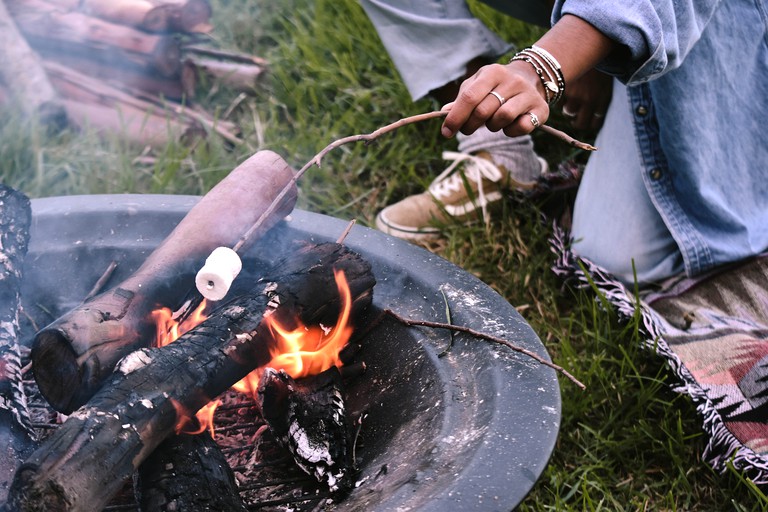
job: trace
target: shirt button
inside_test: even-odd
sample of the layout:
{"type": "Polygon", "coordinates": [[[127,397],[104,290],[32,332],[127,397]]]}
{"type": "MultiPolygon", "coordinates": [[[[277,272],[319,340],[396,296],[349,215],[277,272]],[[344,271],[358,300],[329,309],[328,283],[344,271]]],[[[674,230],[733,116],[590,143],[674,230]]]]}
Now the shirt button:
{"type": "Polygon", "coordinates": [[[650,175],[651,179],[655,181],[659,180],[662,176],[663,173],[661,169],[657,168],[655,168],[650,171],[650,175]]]}
{"type": "Polygon", "coordinates": [[[638,106],[636,110],[637,115],[641,116],[645,116],[648,112],[647,108],[646,107],[641,105],[642,106],[638,106]]]}

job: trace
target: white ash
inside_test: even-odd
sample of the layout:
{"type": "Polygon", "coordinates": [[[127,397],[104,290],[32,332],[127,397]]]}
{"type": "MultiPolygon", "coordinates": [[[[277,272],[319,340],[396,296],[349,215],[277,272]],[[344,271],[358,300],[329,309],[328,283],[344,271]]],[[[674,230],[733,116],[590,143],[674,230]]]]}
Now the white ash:
{"type": "Polygon", "coordinates": [[[152,359],[144,349],[139,350],[129,354],[120,360],[117,366],[117,371],[125,375],[127,375],[147,365],[152,362],[152,359]]]}
{"type": "Polygon", "coordinates": [[[299,457],[314,464],[322,461],[330,465],[333,461],[328,449],[327,443],[323,443],[319,445],[313,443],[306,431],[295,423],[290,424],[289,431],[291,438],[296,444],[295,449],[299,457]]]}

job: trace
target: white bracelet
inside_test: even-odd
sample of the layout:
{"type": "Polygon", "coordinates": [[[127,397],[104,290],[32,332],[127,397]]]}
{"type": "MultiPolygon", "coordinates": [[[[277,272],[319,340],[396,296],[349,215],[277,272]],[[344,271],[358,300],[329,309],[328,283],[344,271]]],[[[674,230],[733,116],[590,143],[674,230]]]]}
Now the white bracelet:
{"type": "Polygon", "coordinates": [[[548,104],[554,104],[560,101],[564,95],[565,87],[565,80],[559,62],[547,51],[535,45],[518,52],[510,61],[519,60],[524,60],[533,66],[541,81],[545,91],[545,98],[548,104]]]}
{"type": "Polygon", "coordinates": [[[546,50],[533,44],[530,48],[536,50],[541,53],[544,57],[550,61],[550,63],[556,71],[560,71],[561,67],[558,61],[546,50]]]}

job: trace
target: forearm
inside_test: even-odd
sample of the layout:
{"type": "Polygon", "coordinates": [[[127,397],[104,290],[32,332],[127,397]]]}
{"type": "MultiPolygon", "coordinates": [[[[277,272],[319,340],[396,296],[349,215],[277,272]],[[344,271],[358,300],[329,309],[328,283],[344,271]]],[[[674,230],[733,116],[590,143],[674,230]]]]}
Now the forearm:
{"type": "Polygon", "coordinates": [[[585,20],[572,15],[565,15],[535,44],[548,51],[559,61],[566,83],[579,77],[594,67],[620,46],[606,36],[585,20]]]}

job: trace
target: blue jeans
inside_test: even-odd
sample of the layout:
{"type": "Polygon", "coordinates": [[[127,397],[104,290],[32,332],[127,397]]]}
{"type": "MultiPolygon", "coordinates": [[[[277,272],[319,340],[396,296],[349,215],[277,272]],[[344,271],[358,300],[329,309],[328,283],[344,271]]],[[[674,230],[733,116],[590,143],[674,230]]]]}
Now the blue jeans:
{"type": "Polygon", "coordinates": [[[655,282],[685,271],[682,256],[676,243],[650,198],[642,178],[643,169],[632,125],[630,106],[626,87],[616,80],[613,87],[613,96],[602,128],[596,140],[597,151],[590,156],[578,191],[573,214],[573,251],[608,270],[625,283],[633,283],[633,263],[639,283],[655,282]]]}
{"type": "Polygon", "coordinates": [[[511,46],[474,17],[463,0],[444,1],[438,0],[361,0],[361,4],[374,26],[409,92],[414,100],[422,99],[431,91],[465,76],[469,62],[478,57],[485,57],[494,60],[510,50],[511,46]]]}

